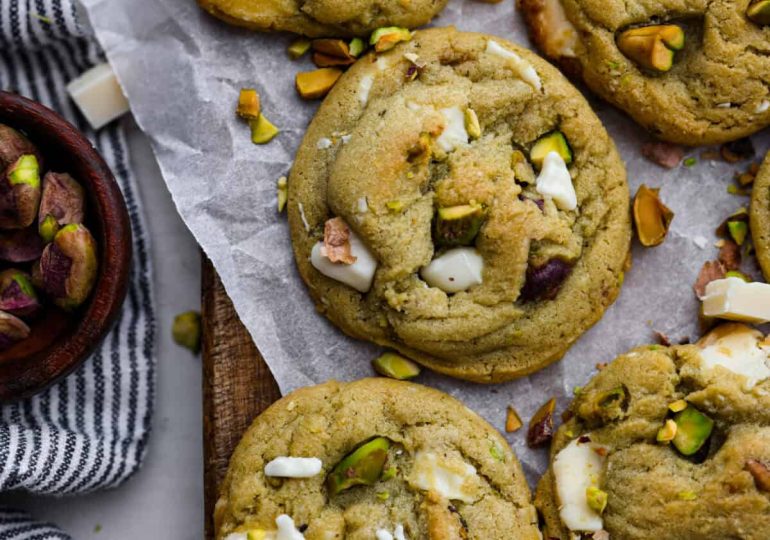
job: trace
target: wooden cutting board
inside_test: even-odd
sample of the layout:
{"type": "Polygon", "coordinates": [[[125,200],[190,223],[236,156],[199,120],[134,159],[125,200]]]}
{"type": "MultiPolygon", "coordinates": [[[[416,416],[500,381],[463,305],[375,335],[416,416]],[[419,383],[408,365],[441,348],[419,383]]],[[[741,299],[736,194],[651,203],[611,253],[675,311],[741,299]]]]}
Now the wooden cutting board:
{"type": "Polygon", "coordinates": [[[203,384],[204,493],[205,501],[205,540],[214,540],[212,515],[218,492],[218,486],[224,476],[231,453],[245,430],[257,415],[280,397],[277,385],[266,364],[237,315],[211,262],[204,255],[202,273],[202,315],[203,325],[202,348],[203,384]]]}

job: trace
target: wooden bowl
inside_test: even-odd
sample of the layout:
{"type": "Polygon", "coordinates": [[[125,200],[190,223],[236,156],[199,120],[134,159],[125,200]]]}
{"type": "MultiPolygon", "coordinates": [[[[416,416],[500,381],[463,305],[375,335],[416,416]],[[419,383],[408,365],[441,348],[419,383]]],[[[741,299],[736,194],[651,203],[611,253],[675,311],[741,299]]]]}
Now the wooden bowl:
{"type": "Polygon", "coordinates": [[[85,136],[59,115],[41,104],[11,93],[0,92],[0,122],[23,132],[37,145],[45,161],[45,170],[69,173],[82,184],[86,195],[86,224],[97,242],[99,264],[97,280],[88,300],[74,312],[66,313],[45,302],[42,315],[29,323],[31,336],[0,353],[0,402],[19,399],[39,392],[73,370],[85,360],[107,334],[118,316],[127,291],[131,259],[131,230],[127,209],[120,190],[109,168],[85,136]]]}

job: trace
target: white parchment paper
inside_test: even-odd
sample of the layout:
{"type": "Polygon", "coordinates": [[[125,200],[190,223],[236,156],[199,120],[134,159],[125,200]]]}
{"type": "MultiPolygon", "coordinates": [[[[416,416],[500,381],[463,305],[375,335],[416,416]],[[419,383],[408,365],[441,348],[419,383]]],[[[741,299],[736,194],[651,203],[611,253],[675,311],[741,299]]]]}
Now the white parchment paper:
{"type": "MultiPolygon", "coordinates": [[[[225,25],[199,10],[194,0],[83,0],[95,30],[118,74],[139,125],[149,135],[165,179],[179,212],[217,269],[237,311],[270,366],[283,392],[334,378],[346,380],[372,375],[369,361],[379,353],[377,347],[349,339],[318,315],[295,269],[285,216],[276,213],[276,180],[289,171],[297,147],[318,103],[299,100],[292,85],[296,71],[312,69],[308,58],[291,63],[285,51],[293,36],[282,34],[257,34],[225,25]],[[248,127],[233,115],[238,92],[242,87],[257,87],[267,116],[282,130],[278,138],[266,146],[251,144],[248,127]]],[[[653,328],[674,337],[697,337],[697,303],[691,287],[704,260],[716,258],[714,229],[729,214],[749,200],[726,193],[738,166],[704,161],[698,156],[696,165],[667,171],[643,159],[639,149],[648,136],[620,112],[599,101],[591,99],[627,164],[632,194],[641,183],[661,188],[662,199],[676,214],[667,241],[655,249],[634,248],[634,263],[618,300],[599,323],[579,340],[561,361],[532,376],[506,384],[486,386],[460,382],[426,372],[417,379],[460,398],[502,431],[507,405],[512,404],[526,422],[540,405],[553,395],[559,398],[559,412],[567,405],[574,387],[585,384],[599,362],[606,362],[633,346],[653,342],[653,328]]],[[[511,0],[492,5],[472,0],[450,0],[449,6],[433,23],[493,34],[528,46],[525,30],[511,0]]],[[[546,452],[527,449],[524,429],[507,437],[520,459],[532,483],[546,466],[546,452]]],[[[770,135],[753,137],[758,153],[768,150],[770,135]]]]}

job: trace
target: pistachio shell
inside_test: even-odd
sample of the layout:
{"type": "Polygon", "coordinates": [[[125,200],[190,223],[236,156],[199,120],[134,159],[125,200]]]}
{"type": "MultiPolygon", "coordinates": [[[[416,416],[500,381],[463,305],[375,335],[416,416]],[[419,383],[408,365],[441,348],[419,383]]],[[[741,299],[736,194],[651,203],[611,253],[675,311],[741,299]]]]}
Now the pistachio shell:
{"type": "Polygon", "coordinates": [[[26,137],[23,134],[7,125],[0,124],[0,170],[4,170],[19,159],[22,155],[31,154],[36,156],[39,164],[42,164],[42,158],[36,146],[26,137]]]}
{"type": "Polygon", "coordinates": [[[662,243],[666,236],[671,222],[674,216],[673,212],[661,202],[658,194],[659,190],[650,188],[643,184],[639,188],[634,199],[633,208],[633,215],[637,233],[640,243],[646,247],[656,246],[662,243]]]}

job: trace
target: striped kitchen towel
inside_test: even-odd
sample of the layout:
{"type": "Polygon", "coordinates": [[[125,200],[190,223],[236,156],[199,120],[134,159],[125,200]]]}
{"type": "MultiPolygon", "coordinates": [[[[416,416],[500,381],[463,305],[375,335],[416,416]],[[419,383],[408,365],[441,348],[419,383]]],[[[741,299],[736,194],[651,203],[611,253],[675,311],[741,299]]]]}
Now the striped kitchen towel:
{"type": "MultiPolygon", "coordinates": [[[[133,265],[127,299],[115,327],[96,351],[76,372],[36,397],[0,407],[0,490],[21,490],[50,494],[76,494],[119,485],[137,470],[145,455],[153,407],[155,367],[155,327],[149,240],[134,177],[131,171],[125,136],[117,122],[97,132],[92,132],[67,96],[64,85],[93,65],[104,61],[101,51],[87,27],[79,21],[75,0],[0,0],[0,89],[13,91],[41,102],[59,112],[87,134],[113,171],[125,197],[133,228],[133,265]]],[[[0,508],[0,540],[69,538],[46,524],[34,523],[22,512],[0,508]]]]}

